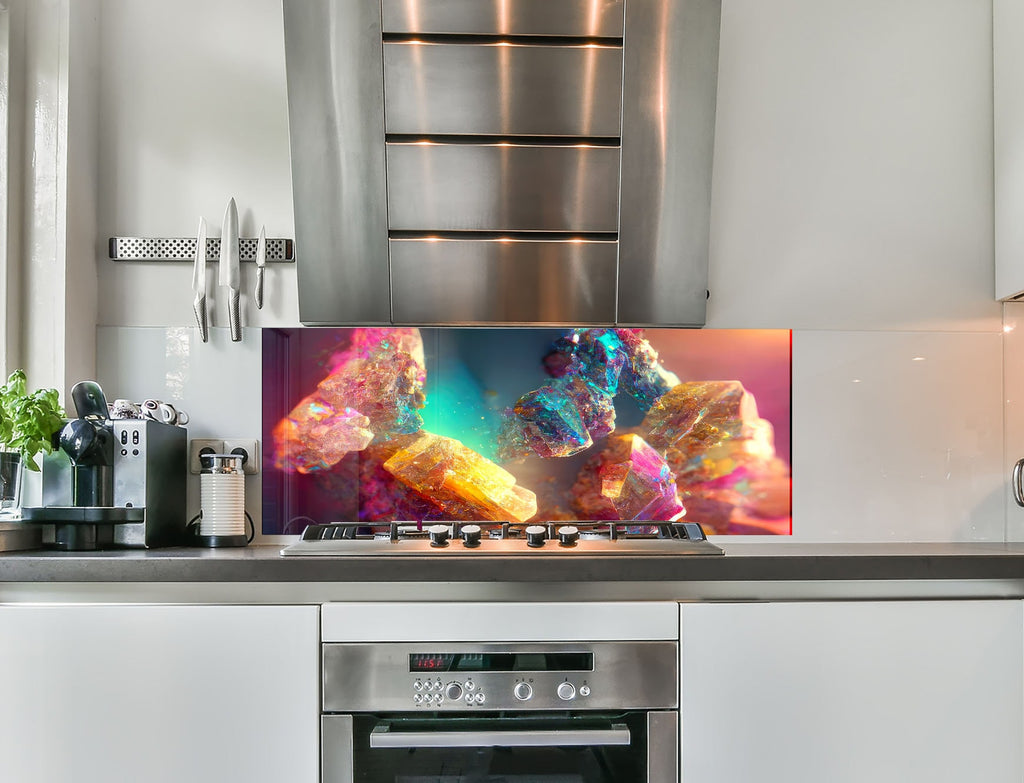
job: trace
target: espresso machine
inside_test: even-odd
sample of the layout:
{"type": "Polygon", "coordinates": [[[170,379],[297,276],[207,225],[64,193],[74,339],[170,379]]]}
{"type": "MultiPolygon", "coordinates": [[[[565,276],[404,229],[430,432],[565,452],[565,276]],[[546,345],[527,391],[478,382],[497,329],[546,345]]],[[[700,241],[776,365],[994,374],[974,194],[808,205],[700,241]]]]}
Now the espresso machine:
{"type": "Polygon", "coordinates": [[[105,396],[97,383],[83,380],[71,390],[77,417],[68,421],[59,434],[59,447],[42,461],[42,507],[21,509],[24,520],[43,524],[43,541],[64,550],[87,550],[114,547],[156,547],[183,544],[186,520],[187,431],[182,427],[148,419],[111,419],[105,396]]]}

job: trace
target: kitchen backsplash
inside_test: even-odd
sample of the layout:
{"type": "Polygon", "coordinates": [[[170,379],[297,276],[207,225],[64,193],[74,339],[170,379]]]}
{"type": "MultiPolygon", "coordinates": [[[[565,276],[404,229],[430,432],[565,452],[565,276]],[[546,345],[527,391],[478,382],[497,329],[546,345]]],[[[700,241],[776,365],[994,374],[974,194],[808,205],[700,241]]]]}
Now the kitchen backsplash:
{"type": "MultiPolygon", "coordinates": [[[[776,450],[793,454],[792,535],[785,540],[796,542],[963,541],[1002,541],[1007,537],[1006,477],[1010,464],[1003,452],[1003,334],[992,332],[870,332],[797,330],[792,333],[792,447],[783,446],[787,428],[775,426],[776,450]]],[[[189,412],[189,437],[262,437],[262,330],[245,328],[242,343],[230,343],[227,328],[212,328],[210,343],[201,343],[194,327],[108,327],[98,328],[98,378],[110,399],[159,397],[189,412]]],[[[515,391],[521,394],[545,383],[539,364],[546,343],[540,341],[522,356],[532,367],[515,391]]],[[[246,508],[260,524],[265,473],[246,477],[246,508]]],[[[199,510],[198,476],[189,477],[189,514],[199,510]]],[[[755,392],[760,415],[772,417],[766,395],[755,392]]],[[[688,369],[674,367],[666,349],[661,362],[682,377],[688,369]]],[[[1020,533],[1019,526],[1010,528],[1011,540],[1020,533]]],[[[270,444],[264,443],[265,460],[270,458],[270,444]]],[[[699,334],[716,335],[720,331],[705,329],[699,334]]],[[[422,409],[427,421],[434,411],[422,409]]],[[[734,540],[766,540],[743,536],[734,540]]]]}
{"type": "Polygon", "coordinates": [[[468,519],[481,522],[543,520],[688,520],[701,522],[710,534],[790,534],[790,334],[786,330],[377,328],[297,329],[263,330],[263,533],[299,533],[307,521],[468,519]]]}

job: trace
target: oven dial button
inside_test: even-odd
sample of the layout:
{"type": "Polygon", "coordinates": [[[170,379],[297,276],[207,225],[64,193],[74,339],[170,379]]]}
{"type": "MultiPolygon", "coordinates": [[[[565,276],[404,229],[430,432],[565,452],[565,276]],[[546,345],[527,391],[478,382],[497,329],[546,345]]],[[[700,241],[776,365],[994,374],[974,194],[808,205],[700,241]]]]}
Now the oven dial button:
{"type": "Polygon", "coordinates": [[[519,682],[514,687],[513,691],[515,698],[521,701],[527,701],[533,696],[533,690],[529,683],[523,682],[519,682]]]}
{"type": "Polygon", "coordinates": [[[413,686],[414,690],[419,691],[423,690],[423,684],[420,680],[416,680],[415,682],[414,680],[413,686]]]}
{"type": "Polygon", "coordinates": [[[584,685],[579,688],[579,696],[586,697],[590,695],[591,691],[590,686],[584,685]]]}
{"type": "Polygon", "coordinates": [[[479,525],[464,525],[459,532],[462,537],[465,547],[470,548],[479,546],[481,539],[481,529],[479,525]]]}
{"type": "Polygon", "coordinates": [[[445,697],[450,700],[455,701],[459,700],[462,696],[463,692],[462,686],[456,682],[449,682],[445,689],[445,697]]]}
{"type": "Polygon", "coordinates": [[[431,547],[444,547],[448,545],[448,539],[450,532],[449,526],[438,524],[428,527],[428,533],[431,547]]]}
{"type": "Polygon", "coordinates": [[[414,703],[415,704],[419,705],[422,701],[423,697],[419,694],[416,694],[413,699],[414,703]]]}
{"type": "Polygon", "coordinates": [[[527,546],[536,548],[544,545],[547,536],[547,532],[545,527],[541,525],[533,525],[526,527],[525,532],[527,540],[527,546]]]}
{"type": "Polygon", "coordinates": [[[576,694],[576,690],[573,684],[569,682],[562,682],[557,687],[556,691],[558,698],[564,701],[569,701],[575,698],[576,694]]]}
{"type": "Polygon", "coordinates": [[[467,680],[465,683],[465,691],[473,691],[476,686],[473,680],[467,680]]]}
{"type": "Polygon", "coordinates": [[[467,705],[472,705],[474,702],[473,698],[473,694],[467,693],[466,693],[464,698],[467,705]]]}
{"type": "Polygon", "coordinates": [[[479,705],[484,703],[485,699],[485,695],[482,691],[475,694],[474,699],[475,703],[479,705]]]}

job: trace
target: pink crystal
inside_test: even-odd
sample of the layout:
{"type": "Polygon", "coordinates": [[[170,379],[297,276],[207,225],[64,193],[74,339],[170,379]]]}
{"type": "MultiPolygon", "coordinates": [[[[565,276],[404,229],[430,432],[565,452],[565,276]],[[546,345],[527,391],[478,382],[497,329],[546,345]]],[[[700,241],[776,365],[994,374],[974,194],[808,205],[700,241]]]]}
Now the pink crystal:
{"type": "Polygon", "coordinates": [[[369,419],[358,411],[348,408],[337,410],[315,393],[301,401],[286,418],[279,421],[272,432],[275,446],[275,466],[282,470],[304,473],[331,468],[349,452],[363,450],[375,437],[369,429],[369,419]]]}
{"type": "Polygon", "coordinates": [[[422,419],[417,410],[425,404],[424,386],[426,374],[422,341],[417,329],[366,328],[353,330],[350,344],[331,358],[329,375],[321,381],[314,392],[303,399],[274,427],[275,463],[281,470],[302,472],[329,469],[349,452],[363,450],[372,440],[385,441],[399,434],[417,432],[422,426],[422,419]]]}
{"type": "Polygon", "coordinates": [[[573,488],[573,505],[584,519],[643,520],[676,520],[684,514],[685,510],[678,497],[675,479],[667,463],[649,444],[635,434],[616,434],[609,437],[603,451],[584,466],[573,488]]]}

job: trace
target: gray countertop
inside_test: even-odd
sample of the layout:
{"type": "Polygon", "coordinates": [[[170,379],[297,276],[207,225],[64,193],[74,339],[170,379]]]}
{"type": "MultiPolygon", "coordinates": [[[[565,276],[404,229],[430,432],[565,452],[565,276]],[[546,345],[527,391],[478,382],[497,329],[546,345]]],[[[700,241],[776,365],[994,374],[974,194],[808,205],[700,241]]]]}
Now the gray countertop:
{"type": "Polygon", "coordinates": [[[1024,543],[809,544],[793,543],[728,543],[720,539],[715,542],[725,550],[725,556],[535,556],[528,553],[503,557],[428,555],[372,557],[280,557],[280,545],[264,545],[233,549],[204,549],[184,548],[83,552],[40,550],[0,554],[0,583],[71,582],[81,583],[116,582],[173,583],[177,582],[378,583],[399,581],[410,583],[555,583],[748,582],[922,580],[1024,580],[1024,543]]]}

